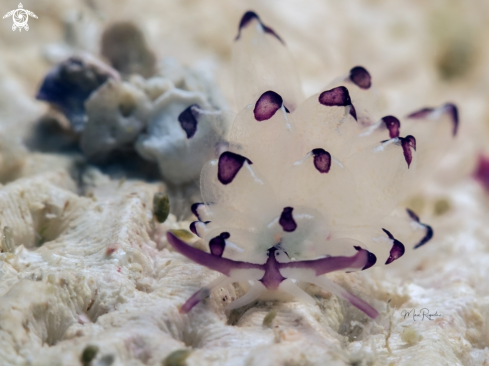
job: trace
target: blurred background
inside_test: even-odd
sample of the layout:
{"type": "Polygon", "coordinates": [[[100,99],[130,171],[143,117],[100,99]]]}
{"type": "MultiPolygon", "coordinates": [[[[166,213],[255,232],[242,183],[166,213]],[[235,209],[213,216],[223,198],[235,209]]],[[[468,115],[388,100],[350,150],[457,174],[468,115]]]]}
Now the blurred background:
{"type": "MultiPolygon", "coordinates": [[[[37,15],[39,19],[29,18],[30,31],[12,31],[12,18],[3,19],[0,24],[0,131],[3,135],[25,139],[33,125],[48,109],[48,104],[34,100],[42,81],[50,68],[73,55],[86,52],[110,64],[110,41],[119,38],[124,47],[137,49],[156,65],[166,57],[171,57],[215,81],[229,107],[233,110],[233,93],[231,66],[231,49],[240,18],[246,10],[253,10],[284,39],[297,65],[306,97],[317,92],[334,78],[345,73],[354,65],[362,65],[370,71],[375,86],[383,92],[389,112],[401,116],[419,107],[436,106],[450,100],[459,106],[462,123],[456,153],[465,158],[461,164],[465,173],[473,171],[476,159],[489,140],[489,2],[485,0],[355,0],[346,2],[321,0],[304,2],[297,0],[278,1],[154,0],[137,1],[123,0],[24,0],[23,6],[37,15]],[[110,35],[103,52],[103,33],[119,22],[129,22],[142,32],[135,37],[130,31],[125,40],[124,31],[110,35]]],[[[0,13],[4,14],[18,7],[17,1],[3,0],[0,6],[0,13]]]]}

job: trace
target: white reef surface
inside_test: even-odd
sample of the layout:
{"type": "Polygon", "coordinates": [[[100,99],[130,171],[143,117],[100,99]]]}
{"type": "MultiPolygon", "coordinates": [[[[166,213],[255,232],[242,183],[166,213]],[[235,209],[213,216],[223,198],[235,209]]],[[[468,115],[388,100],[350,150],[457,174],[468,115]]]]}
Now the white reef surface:
{"type": "MultiPolygon", "coordinates": [[[[30,19],[30,32],[10,32],[11,24],[4,20],[0,33],[0,201],[0,366],[221,365],[243,366],[370,365],[489,365],[489,194],[470,177],[478,150],[488,148],[488,79],[487,23],[480,20],[487,11],[487,1],[453,1],[451,8],[438,1],[427,3],[378,0],[346,2],[342,5],[316,1],[305,8],[302,1],[274,2],[158,2],[79,1],[59,2],[48,0],[26,4],[40,19],[30,19]],[[114,180],[92,167],[82,169],[74,176],[79,156],[29,151],[22,143],[46,106],[34,100],[35,91],[58,51],[67,49],[58,44],[63,28],[68,47],[97,52],[98,33],[106,20],[130,19],[141,23],[159,57],[171,55],[190,63],[202,59],[223,69],[218,78],[226,97],[231,94],[229,85],[230,45],[240,15],[251,6],[271,23],[289,42],[308,95],[358,62],[365,62],[380,84],[388,87],[388,101],[399,110],[410,111],[421,104],[434,105],[451,98],[460,106],[461,122],[458,138],[435,178],[426,184],[406,203],[434,228],[435,236],[428,244],[391,265],[354,273],[334,273],[328,277],[381,311],[375,322],[350,304],[310,284],[302,287],[318,301],[314,306],[297,301],[259,301],[229,312],[223,307],[245,293],[244,285],[231,285],[216,289],[187,315],[179,314],[179,307],[198,289],[219,275],[173,252],[164,235],[168,229],[189,229],[189,221],[178,222],[172,214],[162,225],[153,218],[153,195],[166,189],[163,184],[127,179],[114,180]],[[471,69],[455,81],[439,80],[436,75],[437,55],[451,52],[470,37],[479,48],[470,43],[465,60],[442,67],[471,69]],[[73,16],[74,9],[84,16],[73,16]]],[[[202,246],[196,236],[189,241],[202,246]]]]}
{"type": "Polygon", "coordinates": [[[164,224],[156,224],[152,216],[152,196],[161,186],[134,181],[111,181],[99,173],[84,177],[91,180],[88,195],[82,197],[73,192],[76,184],[61,170],[19,179],[0,189],[0,225],[12,228],[15,253],[3,252],[0,256],[0,343],[2,365],[82,365],[81,356],[87,346],[99,347],[92,365],[159,365],[172,351],[187,349],[191,351],[185,362],[189,365],[322,365],[326,363],[337,365],[482,365],[489,355],[488,344],[489,296],[485,280],[489,274],[487,263],[489,256],[483,245],[489,239],[489,230],[478,217],[487,215],[487,198],[474,182],[465,182],[444,193],[452,197],[451,210],[434,221],[435,239],[410,260],[416,267],[409,269],[381,267],[369,272],[330,275],[333,280],[383,310],[377,321],[373,321],[351,305],[311,285],[304,288],[318,300],[316,306],[295,302],[260,302],[228,313],[223,307],[242,293],[242,288],[229,286],[213,291],[210,297],[186,315],[179,314],[178,309],[194,291],[216,277],[216,273],[198,265],[169,250],[161,234],[168,229],[187,228],[188,222],[176,223],[172,215],[164,224]],[[422,309],[433,315],[429,320],[422,309]]]}

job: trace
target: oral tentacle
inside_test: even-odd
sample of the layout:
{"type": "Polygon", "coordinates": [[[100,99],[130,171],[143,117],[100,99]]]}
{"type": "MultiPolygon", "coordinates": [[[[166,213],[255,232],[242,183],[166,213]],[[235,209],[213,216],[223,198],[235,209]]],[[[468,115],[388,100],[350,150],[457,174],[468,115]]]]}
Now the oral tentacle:
{"type": "Polygon", "coordinates": [[[227,310],[232,310],[241,307],[250,303],[254,301],[259,298],[259,296],[267,290],[265,286],[259,281],[256,281],[246,293],[241,297],[229,304],[224,308],[227,310]]]}
{"type": "Polygon", "coordinates": [[[221,273],[227,276],[231,276],[232,271],[239,270],[264,270],[264,266],[262,265],[251,263],[231,260],[217,256],[204,252],[189,245],[178,238],[170,231],[167,234],[167,239],[176,251],[195,262],[199,264],[221,273]]]}
{"type": "Polygon", "coordinates": [[[217,278],[207,285],[203,287],[193,294],[182,306],[179,310],[180,314],[186,314],[195,306],[201,301],[210,295],[211,291],[217,287],[221,286],[225,286],[234,282],[236,282],[233,279],[224,275],[222,275],[217,278]]]}
{"type": "Polygon", "coordinates": [[[359,309],[373,319],[377,318],[379,314],[378,311],[366,302],[343,288],[330,280],[324,276],[316,277],[305,280],[303,280],[316,285],[321,288],[330,292],[337,296],[342,298],[346,300],[351,304],[359,309]]]}
{"type": "Polygon", "coordinates": [[[290,279],[285,279],[280,285],[278,289],[281,291],[291,295],[305,303],[312,305],[316,304],[316,300],[299,287],[290,279]]]}

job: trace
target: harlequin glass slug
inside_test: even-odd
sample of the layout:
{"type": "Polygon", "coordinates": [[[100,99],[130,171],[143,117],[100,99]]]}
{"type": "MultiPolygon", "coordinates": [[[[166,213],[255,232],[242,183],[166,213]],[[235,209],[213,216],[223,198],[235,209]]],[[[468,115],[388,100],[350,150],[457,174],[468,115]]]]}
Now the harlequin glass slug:
{"type": "Polygon", "coordinates": [[[246,294],[229,305],[229,309],[242,306],[258,298],[266,292],[284,292],[313,304],[315,300],[297,285],[297,280],[312,283],[345,299],[374,319],[379,312],[323,275],[338,270],[350,272],[393,263],[401,258],[406,250],[413,250],[427,243],[433,236],[433,228],[421,222],[415,212],[397,208],[412,186],[443,156],[458,128],[458,110],[451,102],[438,108],[425,108],[411,114],[402,122],[394,116],[377,116],[377,93],[373,86],[372,77],[364,67],[356,66],[319,93],[303,101],[298,80],[282,39],[253,12],[247,12],[242,18],[236,40],[235,67],[238,104],[246,105],[237,115],[228,136],[229,148],[207,164],[201,172],[201,191],[203,202],[194,204],[192,210],[198,220],[190,225],[191,231],[205,240],[210,253],[193,248],[169,232],[166,237],[176,250],[193,261],[221,273],[220,277],[194,294],[179,310],[185,314],[216,287],[235,282],[249,281],[251,288],[246,294]]]}

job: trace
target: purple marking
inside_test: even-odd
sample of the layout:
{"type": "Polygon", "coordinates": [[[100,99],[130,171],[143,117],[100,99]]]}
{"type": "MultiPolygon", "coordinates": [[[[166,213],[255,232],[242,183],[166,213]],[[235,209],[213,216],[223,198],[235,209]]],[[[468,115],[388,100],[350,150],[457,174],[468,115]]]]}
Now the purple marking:
{"type": "Polygon", "coordinates": [[[235,153],[227,151],[220,155],[218,165],[218,179],[222,184],[226,185],[232,182],[239,171],[242,167],[245,162],[251,165],[253,163],[245,157],[235,153]]]}
{"type": "Polygon", "coordinates": [[[179,310],[180,315],[181,314],[186,314],[195,306],[201,301],[210,295],[210,291],[207,287],[203,287],[192,295],[184,304],[179,310]]]}
{"type": "Polygon", "coordinates": [[[282,281],[286,279],[281,274],[279,270],[281,267],[281,263],[278,262],[275,257],[277,248],[273,247],[268,250],[268,258],[266,263],[264,264],[265,272],[264,276],[260,280],[267,289],[272,290],[276,290],[279,286],[282,281]]]}
{"type": "Polygon", "coordinates": [[[242,17],[240,22],[237,36],[235,37],[235,41],[236,41],[240,38],[241,34],[241,30],[247,26],[253,19],[256,19],[260,24],[265,32],[274,36],[284,45],[286,44],[284,42],[273,29],[269,27],[264,24],[256,13],[252,11],[247,11],[242,17]]]}
{"type": "Polygon", "coordinates": [[[297,226],[292,214],[293,208],[291,207],[285,207],[283,210],[279,220],[279,223],[282,227],[285,232],[292,232],[296,230],[297,226]]]}
{"type": "Polygon", "coordinates": [[[339,256],[322,258],[314,260],[301,261],[297,261],[285,263],[279,263],[279,268],[301,268],[314,270],[316,276],[332,272],[349,268],[363,268],[368,261],[368,255],[366,250],[360,249],[355,255],[351,257],[339,256]]]}
{"type": "Polygon", "coordinates": [[[255,119],[260,122],[266,120],[270,119],[283,105],[283,101],[282,97],[278,94],[272,91],[267,91],[261,95],[257,102],[256,102],[254,110],[253,109],[255,119]]]}
{"type": "Polygon", "coordinates": [[[202,221],[202,219],[199,215],[198,213],[199,207],[204,206],[204,203],[195,203],[191,205],[191,212],[197,217],[199,221],[202,221]]]}
{"type": "Polygon", "coordinates": [[[474,177],[488,192],[489,190],[489,157],[482,154],[480,154],[478,160],[476,171],[474,173],[474,177]]]}
{"type": "Polygon", "coordinates": [[[426,230],[426,232],[425,236],[421,239],[419,243],[418,243],[412,248],[416,249],[422,246],[431,240],[434,234],[432,227],[423,223],[420,222],[419,218],[412,210],[408,209],[406,209],[407,212],[411,219],[423,226],[426,230]]]}
{"type": "Polygon", "coordinates": [[[350,107],[350,114],[355,120],[356,122],[357,120],[357,116],[356,111],[353,104],[351,104],[350,107]]]}
{"type": "Polygon", "coordinates": [[[211,239],[209,243],[209,247],[211,254],[215,255],[216,256],[222,257],[225,247],[225,239],[229,239],[230,235],[228,232],[222,232],[221,234],[211,239]]]}
{"type": "Polygon", "coordinates": [[[350,70],[350,74],[349,77],[352,82],[360,88],[363,89],[369,89],[371,86],[371,77],[368,71],[364,68],[360,66],[356,66],[350,70]]]}
{"type": "Polygon", "coordinates": [[[382,118],[382,122],[386,125],[385,126],[389,131],[389,136],[391,139],[394,138],[399,137],[400,129],[400,122],[396,117],[392,116],[386,116],[382,118]]]}
{"type": "Polygon", "coordinates": [[[314,165],[315,167],[321,174],[328,173],[331,167],[331,157],[330,153],[321,148],[317,148],[312,150],[312,154],[314,155],[314,165]]]}
{"type": "Polygon", "coordinates": [[[412,161],[412,153],[411,148],[415,150],[416,152],[416,139],[411,135],[409,135],[405,137],[404,138],[400,137],[401,145],[403,149],[403,153],[406,161],[408,165],[408,170],[412,161]]]}
{"type": "Polygon", "coordinates": [[[198,104],[193,104],[187,108],[178,116],[178,120],[182,128],[186,134],[188,139],[192,138],[196,134],[198,121],[196,117],[197,112],[196,109],[200,108],[198,104]]]}
{"type": "Polygon", "coordinates": [[[385,229],[382,229],[391,240],[393,240],[393,245],[390,251],[390,253],[389,257],[385,263],[385,265],[389,264],[401,257],[404,253],[405,252],[405,248],[403,244],[399,241],[393,237],[393,236],[390,232],[385,229]]]}
{"type": "Polygon", "coordinates": [[[425,118],[435,110],[432,108],[423,108],[419,110],[412,113],[407,116],[407,118],[414,119],[421,119],[425,118]]]}
{"type": "Polygon", "coordinates": [[[455,104],[451,103],[446,103],[444,106],[445,110],[451,115],[453,126],[453,136],[456,136],[458,130],[459,122],[459,116],[458,109],[455,104]]]}
{"type": "Polygon", "coordinates": [[[193,221],[189,226],[190,231],[196,235],[200,237],[201,237],[199,233],[198,232],[197,226],[198,224],[202,224],[206,225],[210,223],[212,221],[201,222],[203,221],[193,221]]]}
{"type": "Polygon", "coordinates": [[[167,232],[167,239],[170,244],[176,251],[198,264],[202,265],[219,272],[227,276],[230,276],[232,270],[237,269],[257,269],[264,270],[264,265],[261,265],[247,262],[235,261],[210,254],[195,248],[189,245],[178,238],[172,232],[167,232]]]}
{"type": "Polygon", "coordinates": [[[197,231],[196,227],[197,223],[202,222],[200,221],[196,221],[192,222],[189,226],[190,231],[194,234],[200,237],[200,236],[197,231]]]}
{"type": "MultiPolygon", "coordinates": [[[[373,253],[369,251],[364,249],[367,253],[368,257],[366,265],[361,269],[364,270],[365,270],[371,267],[376,263],[377,259],[377,257],[373,253]]],[[[363,249],[359,246],[354,246],[354,248],[358,251],[362,250],[363,249]]]]}
{"type": "MultiPolygon", "coordinates": [[[[330,257],[307,261],[300,261],[284,263],[276,261],[276,257],[280,254],[275,247],[269,248],[267,261],[264,265],[235,261],[211,254],[202,251],[192,247],[176,237],[173,233],[167,231],[167,237],[168,241],[176,251],[197,263],[222,273],[229,277],[232,270],[239,269],[243,270],[254,269],[262,270],[265,272],[263,276],[260,280],[268,290],[276,290],[284,279],[279,269],[287,268],[308,269],[314,270],[316,276],[335,271],[351,268],[363,268],[368,262],[368,252],[362,249],[358,250],[357,254],[351,257],[330,257]]],[[[353,305],[357,307],[373,318],[378,316],[378,312],[365,302],[347,291],[342,292],[342,296],[353,305]]],[[[209,295],[209,289],[205,287],[193,294],[182,307],[179,313],[188,313],[196,304],[209,295]]],[[[230,233],[221,233],[220,237],[228,238],[230,233]]]]}
{"type": "MultiPolygon", "coordinates": [[[[343,86],[339,86],[330,90],[325,91],[320,94],[318,99],[320,104],[327,106],[350,106],[352,105],[350,96],[347,88],[343,86]]],[[[356,111],[355,116],[356,118],[356,111]]]]}
{"type": "MultiPolygon", "coordinates": [[[[443,108],[445,112],[449,113],[451,117],[453,125],[453,129],[452,132],[453,136],[456,136],[458,130],[459,120],[459,116],[458,109],[455,104],[451,103],[447,103],[439,108],[443,108]]],[[[417,119],[421,119],[426,118],[437,109],[435,108],[431,108],[427,107],[429,108],[424,108],[414,112],[408,115],[407,118],[417,119]]]]}

